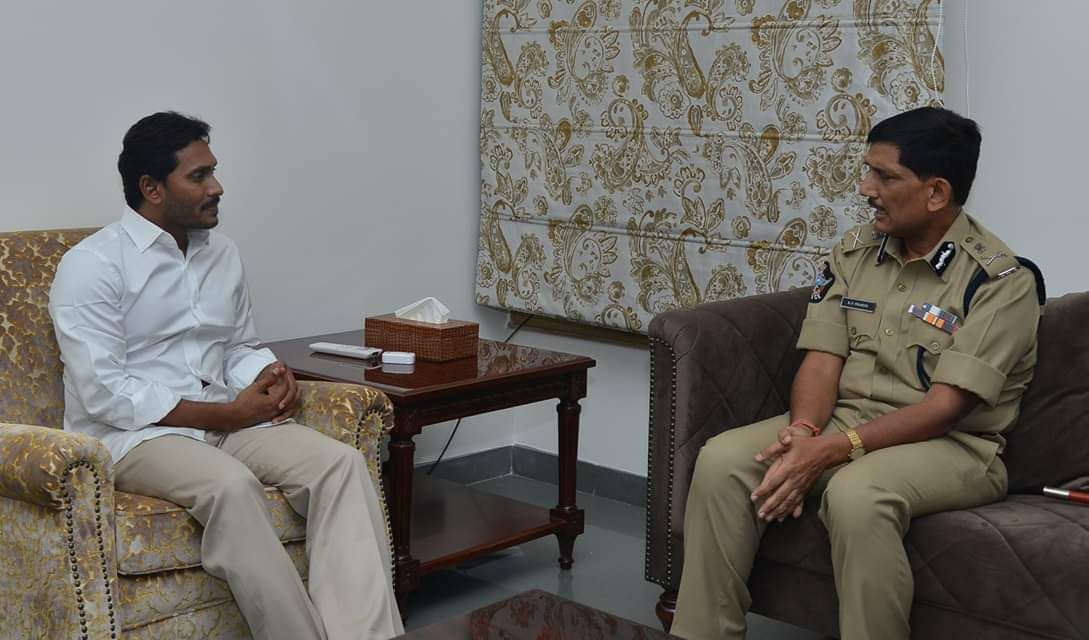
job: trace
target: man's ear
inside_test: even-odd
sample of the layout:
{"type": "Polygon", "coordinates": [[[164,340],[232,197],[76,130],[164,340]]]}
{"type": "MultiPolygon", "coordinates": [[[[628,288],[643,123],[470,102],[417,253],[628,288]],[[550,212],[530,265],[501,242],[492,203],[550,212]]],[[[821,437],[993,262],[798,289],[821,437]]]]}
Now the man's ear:
{"type": "Polygon", "coordinates": [[[164,200],[164,196],[163,191],[164,185],[148,175],[142,175],[139,179],[138,184],[141,194],[146,201],[156,205],[162,204],[164,200]]]}
{"type": "Polygon", "coordinates": [[[927,180],[927,187],[929,190],[929,195],[927,201],[927,207],[930,212],[936,212],[944,209],[953,204],[953,190],[951,184],[944,178],[937,177],[927,180]]]}

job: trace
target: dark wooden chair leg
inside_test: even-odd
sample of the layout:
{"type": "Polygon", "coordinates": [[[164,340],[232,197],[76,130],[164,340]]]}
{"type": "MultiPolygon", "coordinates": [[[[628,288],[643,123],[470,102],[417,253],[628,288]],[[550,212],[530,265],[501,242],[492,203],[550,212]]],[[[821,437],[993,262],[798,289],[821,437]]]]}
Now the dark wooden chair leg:
{"type": "Polygon", "coordinates": [[[660,597],[655,610],[657,616],[662,625],[664,631],[669,632],[674,618],[678,593],[676,590],[665,589],[660,597]]]}

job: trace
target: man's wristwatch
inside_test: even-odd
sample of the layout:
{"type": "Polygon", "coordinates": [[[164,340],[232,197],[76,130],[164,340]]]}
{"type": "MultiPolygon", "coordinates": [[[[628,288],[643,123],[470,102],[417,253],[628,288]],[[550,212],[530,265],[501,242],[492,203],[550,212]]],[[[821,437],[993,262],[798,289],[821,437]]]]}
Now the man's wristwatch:
{"type": "Polygon", "coordinates": [[[856,430],[848,428],[844,432],[850,442],[851,448],[849,452],[849,459],[853,461],[862,457],[866,452],[861,439],[856,430]]]}

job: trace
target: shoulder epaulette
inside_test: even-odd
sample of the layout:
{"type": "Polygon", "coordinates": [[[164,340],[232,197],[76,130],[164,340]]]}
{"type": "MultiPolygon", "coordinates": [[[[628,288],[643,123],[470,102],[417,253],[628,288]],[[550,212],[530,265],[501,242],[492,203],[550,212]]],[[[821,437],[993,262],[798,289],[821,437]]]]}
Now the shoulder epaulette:
{"type": "Polygon", "coordinates": [[[969,234],[963,238],[961,245],[966,253],[972,257],[987,274],[989,278],[1002,277],[1008,275],[1021,267],[1014,252],[996,238],[983,235],[978,236],[969,234]]]}
{"type": "Polygon", "coordinates": [[[874,229],[871,223],[856,226],[846,232],[841,242],[841,248],[845,253],[850,252],[867,247],[880,245],[883,235],[874,229]]]}

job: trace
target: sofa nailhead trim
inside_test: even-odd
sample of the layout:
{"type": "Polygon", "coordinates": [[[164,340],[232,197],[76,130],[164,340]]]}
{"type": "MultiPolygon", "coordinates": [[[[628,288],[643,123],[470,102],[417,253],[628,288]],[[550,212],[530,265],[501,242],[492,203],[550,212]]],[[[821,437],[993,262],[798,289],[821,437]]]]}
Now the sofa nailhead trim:
{"type": "Polygon", "coordinates": [[[672,525],[674,470],[675,439],[676,425],[676,387],[677,365],[676,356],[671,344],[661,338],[650,337],[651,348],[650,377],[651,398],[649,414],[650,420],[648,455],[647,512],[647,540],[645,546],[645,572],[650,578],[651,520],[651,486],[649,470],[653,469],[654,455],[654,389],[656,370],[653,344],[657,343],[669,350],[671,366],[669,422],[669,449],[666,494],[666,538],[665,542],[666,554],[666,585],[673,584],[673,550],[672,525]]]}
{"type": "Polygon", "coordinates": [[[69,561],[80,622],[81,640],[89,639],[79,564],[75,552],[75,533],[73,521],[74,504],[72,498],[71,481],[72,475],[82,467],[86,467],[92,475],[95,489],[94,496],[95,534],[98,545],[102,574],[108,606],[108,613],[112,639],[116,638],[116,622],[112,602],[112,589],[109,577],[109,568],[105,551],[101,512],[101,480],[97,469],[87,461],[77,461],[68,464],[67,468],[62,480],[64,498],[63,505],[65,512],[66,540],[69,551],[69,561]]]}
{"type": "MultiPolygon", "coordinates": [[[[385,522],[390,558],[391,574],[396,566],[396,559],[393,541],[391,521],[389,516],[387,499],[382,482],[378,482],[376,488],[382,509],[385,522]]],[[[353,435],[353,446],[356,450],[360,450],[361,436],[364,425],[372,418],[376,419],[378,423],[384,426],[383,414],[374,410],[360,416],[353,435]]],[[[380,449],[382,440],[380,436],[376,445],[380,449]]],[[[375,450],[374,455],[380,455],[375,450]]]]}

